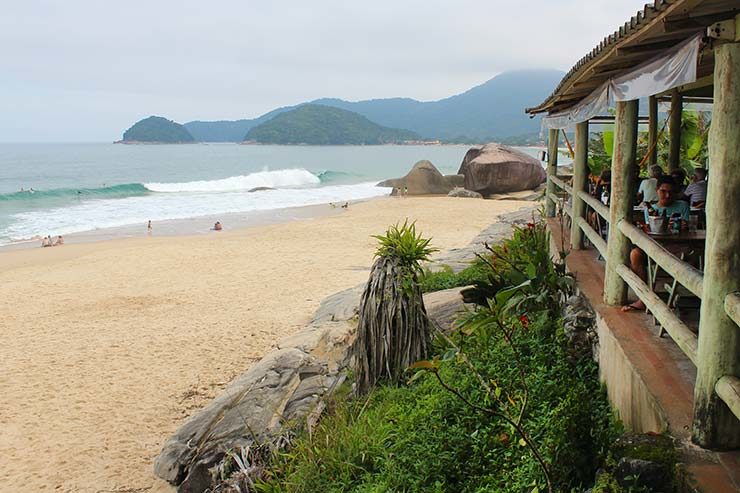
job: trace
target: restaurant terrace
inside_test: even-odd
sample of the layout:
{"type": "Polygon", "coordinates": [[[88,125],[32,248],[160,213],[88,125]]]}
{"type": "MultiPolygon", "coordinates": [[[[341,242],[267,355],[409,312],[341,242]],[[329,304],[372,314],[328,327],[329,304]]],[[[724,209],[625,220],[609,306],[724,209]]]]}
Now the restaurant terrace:
{"type": "Polygon", "coordinates": [[[540,115],[548,136],[546,211],[555,249],[569,251],[565,262],[597,314],[600,370],[611,400],[627,427],[639,432],[668,432],[693,453],[687,464],[702,491],[737,491],[740,484],[740,199],[740,0],[658,0],[648,5],[576,63],[545,101],[525,111],[532,116],[540,115]],[[681,231],[650,230],[662,221],[650,219],[637,204],[638,178],[650,165],[661,164],[666,174],[680,167],[682,110],[692,103],[711,109],[707,161],[700,164],[708,170],[706,203],[690,212],[697,216],[688,232],[684,221],[674,220],[681,231]],[[608,202],[594,196],[589,177],[589,126],[613,123],[613,145],[608,202]],[[575,132],[572,175],[558,170],[558,147],[566,132],[575,132]],[[647,260],[647,276],[640,276],[629,265],[636,246],[647,260]],[[667,162],[657,162],[657,142],[664,131],[670,136],[667,162]],[[638,129],[647,125],[647,150],[638,157],[638,129]],[[621,309],[636,297],[644,303],[646,310],[621,309]],[[647,117],[640,117],[640,102],[647,107],[647,117]]]}

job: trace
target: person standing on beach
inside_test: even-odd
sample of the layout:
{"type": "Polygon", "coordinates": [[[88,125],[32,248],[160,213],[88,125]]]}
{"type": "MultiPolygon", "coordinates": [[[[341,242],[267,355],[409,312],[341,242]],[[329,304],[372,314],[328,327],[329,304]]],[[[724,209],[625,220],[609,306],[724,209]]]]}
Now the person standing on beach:
{"type": "Polygon", "coordinates": [[[152,233],[152,223],[150,219],[148,222],[147,229],[147,233],[150,234],[152,233]]]}

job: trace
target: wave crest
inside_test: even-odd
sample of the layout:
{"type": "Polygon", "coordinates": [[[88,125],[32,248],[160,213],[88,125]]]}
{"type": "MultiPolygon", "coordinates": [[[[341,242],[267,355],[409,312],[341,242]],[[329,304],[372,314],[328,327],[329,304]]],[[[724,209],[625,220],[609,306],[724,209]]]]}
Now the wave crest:
{"type": "Polygon", "coordinates": [[[147,183],[143,185],[149,190],[155,192],[224,192],[250,190],[258,187],[281,188],[296,188],[319,185],[321,181],[318,177],[305,169],[299,168],[257,172],[246,175],[237,176],[216,180],[184,182],[180,183],[147,183]]]}

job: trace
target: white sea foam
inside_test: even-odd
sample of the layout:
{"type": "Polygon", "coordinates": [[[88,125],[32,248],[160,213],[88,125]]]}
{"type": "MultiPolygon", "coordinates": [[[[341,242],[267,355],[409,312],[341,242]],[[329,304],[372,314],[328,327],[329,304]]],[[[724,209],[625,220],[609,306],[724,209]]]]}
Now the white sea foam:
{"type": "Polygon", "coordinates": [[[270,171],[266,170],[245,175],[231,177],[223,179],[203,181],[195,181],[179,183],[145,183],[144,185],[148,190],[156,192],[224,192],[248,190],[259,187],[280,188],[295,188],[318,185],[321,181],[317,176],[302,168],[286,169],[270,171]]]}
{"type": "MultiPolygon", "coordinates": [[[[289,188],[250,193],[245,190],[213,192],[213,190],[175,193],[155,193],[143,196],[87,201],[71,206],[25,212],[14,214],[10,225],[0,231],[0,244],[17,241],[38,236],[67,234],[128,225],[153,221],[181,219],[231,213],[245,213],[311,205],[367,199],[388,194],[388,189],[376,187],[374,182],[357,184],[315,187],[301,189],[289,188]]],[[[259,186],[270,186],[250,183],[249,189],[259,186]]],[[[268,172],[270,176],[280,176],[280,172],[268,172]]],[[[276,185],[278,181],[271,181],[272,186],[276,185]]]]}

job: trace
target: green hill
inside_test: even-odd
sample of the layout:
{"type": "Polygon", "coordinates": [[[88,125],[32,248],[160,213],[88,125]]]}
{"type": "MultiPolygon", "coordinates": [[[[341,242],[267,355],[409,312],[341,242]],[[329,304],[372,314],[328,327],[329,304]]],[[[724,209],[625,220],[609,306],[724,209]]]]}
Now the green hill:
{"type": "Polygon", "coordinates": [[[368,145],[394,143],[420,139],[418,135],[410,131],[385,127],[372,122],[363,116],[356,113],[338,108],[313,104],[307,104],[279,114],[268,121],[250,129],[243,140],[262,143],[277,144],[345,145],[368,145]]]}
{"type": "Polygon", "coordinates": [[[151,116],[136,123],[123,133],[123,142],[171,143],[184,143],[195,142],[194,138],[183,125],[177,123],[158,116],[151,116]]]}

